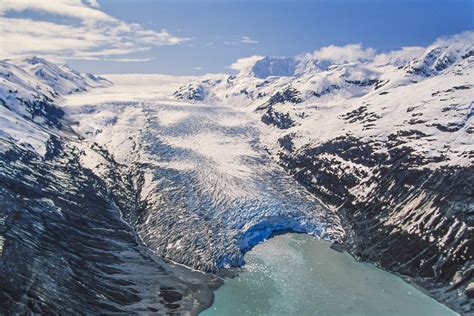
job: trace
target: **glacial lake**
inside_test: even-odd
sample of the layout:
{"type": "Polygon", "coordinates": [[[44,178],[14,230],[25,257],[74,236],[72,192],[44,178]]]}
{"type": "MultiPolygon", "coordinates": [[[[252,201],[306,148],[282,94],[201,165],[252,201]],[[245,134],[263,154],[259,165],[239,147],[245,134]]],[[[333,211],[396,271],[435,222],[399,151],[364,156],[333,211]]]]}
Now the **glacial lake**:
{"type": "Polygon", "coordinates": [[[214,304],[200,314],[204,316],[251,315],[404,315],[457,315],[457,314],[407,283],[399,277],[382,270],[368,263],[358,262],[345,252],[341,253],[331,249],[329,243],[304,234],[285,234],[274,237],[255,247],[245,255],[246,264],[244,270],[235,278],[225,280],[225,284],[216,291],[214,304]]]}

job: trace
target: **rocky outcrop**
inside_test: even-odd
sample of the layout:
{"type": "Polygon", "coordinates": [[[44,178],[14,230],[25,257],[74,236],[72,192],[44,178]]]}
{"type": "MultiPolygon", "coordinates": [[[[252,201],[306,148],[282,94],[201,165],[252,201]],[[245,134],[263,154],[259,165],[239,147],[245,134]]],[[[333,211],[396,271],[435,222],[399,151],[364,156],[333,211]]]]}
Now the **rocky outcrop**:
{"type": "Polygon", "coordinates": [[[190,84],[189,85],[182,87],[173,94],[177,99],[184,100],[203,101],[206,97],[208,93],[204,87],[205,86],[199,85],[195,86],[190,84]]]}
{"type": "Polygon", "coordinates": [[[292,127],[296,124],[295,123],[291,118],[288,113],[283,113],[275,111],[271,107],[262,115],[261,120],[262,122],[268,125],[273,125],[280,129],[287,129],[292,127]]]}

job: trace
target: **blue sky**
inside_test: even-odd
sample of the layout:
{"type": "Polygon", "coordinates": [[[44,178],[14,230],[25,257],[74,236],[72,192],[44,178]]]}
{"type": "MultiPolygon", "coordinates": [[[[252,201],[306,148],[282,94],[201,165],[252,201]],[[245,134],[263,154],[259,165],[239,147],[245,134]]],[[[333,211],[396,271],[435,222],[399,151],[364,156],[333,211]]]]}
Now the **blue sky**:
{"type": "MultiPolygon", "coordinates": [[[[77,0],[76,10],[69,10],[70,0],[59,7],[60,1],[50,1],[48,5],[38,6],[31,0],[31,5],[20,6],[12,0],[6,0],[6,4],[0,4],[0,12],[3,20],[14,19],[17,25],[24,25],[17,20],[54,23],[51,34],[78,32],[82,37],[72,38],[65,35],[57,40],[58,51],[45,45],[43,52],[35,45],[37,51],[16,51],[5,47],[29,33],[7,28],[1,32],[12,32],[0,46],[1,55],[22,55],[34,53],[55,59],[63,59],[78,70],[99,73],[140,73],[201,74],[209,72],[231,72],[227,67],[239,58],[252,55],[292,56],[315,50],[328,45],[343,45],[360,42],[364,47],[371,47],[380,52],[397,49],[403,46],[427,46],[438,37],[474,29],[474,1],[451,0],[447,1],[381,0],[259,0],[250,1],[236,0],[157,0],[77,0]],[[73,47],[66,47],[70,42],[73,47]]],[[[33,22],[27,22],[22,28],[38,28],[33,22]]]]}

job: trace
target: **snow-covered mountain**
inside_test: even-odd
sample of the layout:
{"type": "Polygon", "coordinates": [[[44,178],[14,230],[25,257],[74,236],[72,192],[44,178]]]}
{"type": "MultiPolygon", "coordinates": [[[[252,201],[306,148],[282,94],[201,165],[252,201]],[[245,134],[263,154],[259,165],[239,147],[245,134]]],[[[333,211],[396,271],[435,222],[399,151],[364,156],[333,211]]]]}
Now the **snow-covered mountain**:
{"type": "MultiPolygon", "coordinates": [[[[467,32],[441,39],[426,48],[408,48],[355,61],[322,59],[312,54],[292,58],[252,57],[236,62],[240,71],[236,76],[214,75],[196,79],[185,86],[186,91],[200,90],[197,102],[225,104],[250,112],[273,129],[266,138],[266,144],[274,159],[310,191],[342,215],[348,235],[345,244],[356,256],[412,278],[439,299],[460,311],[472,311],[473,284],[474,225],[473,174],[474,32],[467,32]]],[[[180,88],[174,96],[181,98],[180,88]]],[[[192,99],[191,92],[186,99],[192,99]]]]}
{"type": "Polygon", "coordinates": [[[42,155],[46,153],[48,140],[51,134],[58,134],[63,126],[64,112],[53,104],[62,95],[86,90],[91,88],[107,86],[111,84],[108,80],[89,74],[81,74],[71,69],[66,65],[59,66],[38,57],[33,57],[22,60],[10,61],[0,61],[0,104],[0,124],[2,128],[0,132],[1,137],[11,140],[24,147],[29,146],[42,155]]]}
{"type": "Polygon", "coordinates": [[[198,272],[173,262],[207,272],[242,264],[244,251],[282,229],[313,234],[339,243],[357,257],[408,277],[455,310],[467,314],[473,310],[473,179],[473,102],[474,34],[469,32],[438,40],[427,48],[414,47],[377,55],[368,50],[356,58],[337,49],[337,55],[319,52],[295,57],[252,57],[239,60],[233,66],[241,71],[235,76],[221,74],[182,78],[166,76],[110,76],[115,85],[103,78],[77,72],[38,58],[0,62],[0,305],[7,312],[62,313],[196,313],[211,301],[213,288],[222,282],[212,274],[198,272]]]}
{"type": "Polygon", "coordinates": [[[245,75],[255,76],[253,77],[264,79],[268,77],[275,76],[291,76],[295,75],[296,67],[297,63],[295,58],[287,57],[267,57],[269,56],[256,60],[251,66],[248,70],[244,69],[241,72],[243,75],[245,70],[247,72],[245,75]]]}

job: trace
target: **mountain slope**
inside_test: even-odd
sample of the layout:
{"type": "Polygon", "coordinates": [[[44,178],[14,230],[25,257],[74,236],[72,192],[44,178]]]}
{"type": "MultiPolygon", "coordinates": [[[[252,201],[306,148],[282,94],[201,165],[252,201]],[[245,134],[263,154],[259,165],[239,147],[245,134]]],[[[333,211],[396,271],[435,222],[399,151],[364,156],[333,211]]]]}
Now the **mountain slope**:
{"type": "Polygon", "coordinates": [[[136,189],[132,183],[134,178],[140,178],[140,171],[132,172],[129,167],[116,162],[105,149],[93,143],[89,143],[73,131],[71,119],[57,104],[64,94],[107,86],[112,83],[102,78],[76,72],[65,66],[58,66],[39,58],[31,58],[13,63],[6,61],[0,62],[0,308],[1,314],[24,313],[52,314],[103,313],[150,313],[170,311],[195,314],[212,300],[212,288],[220,282],[215,277],[192,271],[155,255],[143,246],[134,229],[124,216],[139,207],[136,189]],[[99,177],[90,168],[90,162],[84,160],[87,151],[101,167],[102,173],[99,177]]]}

